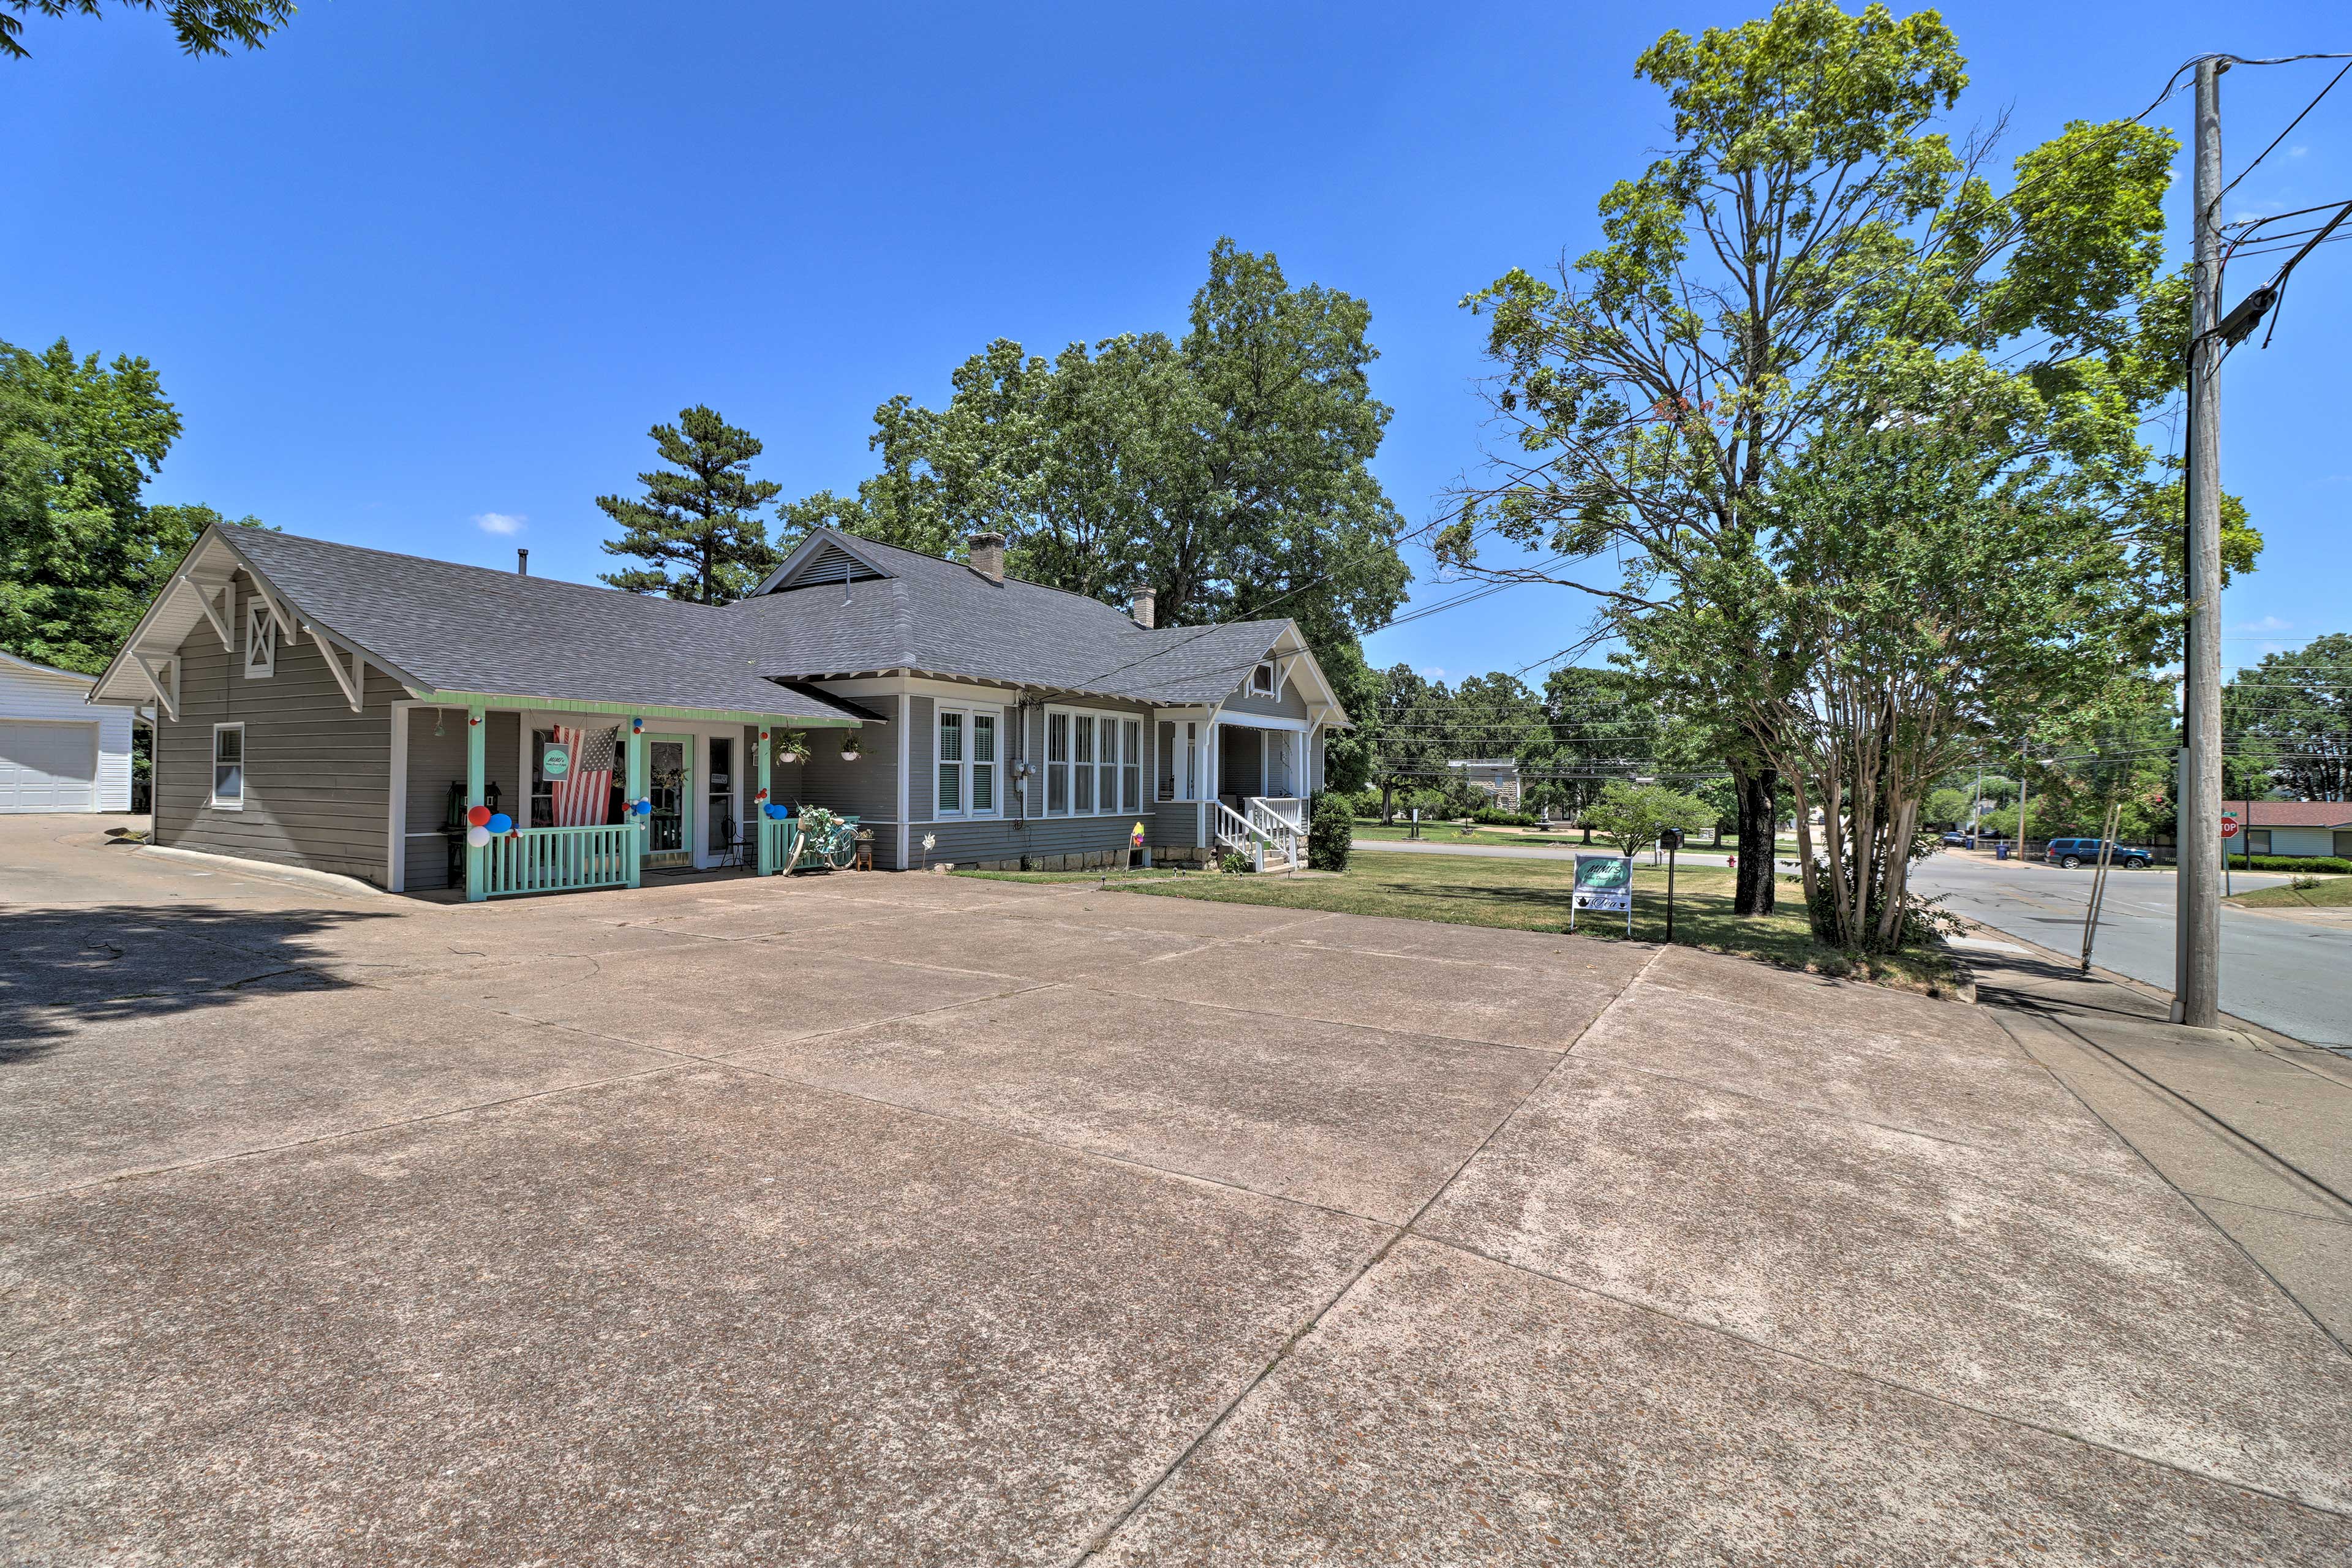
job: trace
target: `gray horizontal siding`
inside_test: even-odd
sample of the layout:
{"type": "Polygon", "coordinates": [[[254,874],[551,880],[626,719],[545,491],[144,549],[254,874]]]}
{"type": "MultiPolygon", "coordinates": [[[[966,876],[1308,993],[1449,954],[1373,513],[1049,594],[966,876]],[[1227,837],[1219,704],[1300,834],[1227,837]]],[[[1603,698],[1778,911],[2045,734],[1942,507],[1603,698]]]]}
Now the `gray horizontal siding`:
{"type": "MultiPolygon", "coordinates": [[[[840,756],[841,731],[809,731],[814,753],[798,764],[774,763],[772,776],[772,799],[789,806],[815,805],[844,815],[856,815],[874,836],[874,858],[877,868],[895,866],[898,840],[897,737],[890,726],[874,725],[858,732],[866,749],[856,763],[844,763],[840,756]]],[[[895,698],[869,700],[868,707],[895,706],[895,698]]]]}
{"type": "Polygon", "coordinates": [[[208,624],[200,624],[181,645],[181,701],[178,720],[158,718],[152,791],[156,843],[344,874],[382,884],[385,878],[392,704],[406,695],[382,671],[367,672],[363,711],[354,714],[314,641],[280,642],[272,678],[248,680],[241,666],[249,583],[239,574],[230,624],[239,640],[238,652],[225,651],[208,624]],[[241,811],[211,807],[212,727],[235,721],[245,723],[245,805],[241,811]]]}
{"type": "Polygon", "coordinates": [[[1304,720],[1308,716],[1307,703],[1296,679],[1286,682],[1280,698],[1258,697],[1238,692],[1225,700],[1222,706],[1222,712],[1226,715],[1247,715],[1258,717],[1276,717],[1304,720]]]}

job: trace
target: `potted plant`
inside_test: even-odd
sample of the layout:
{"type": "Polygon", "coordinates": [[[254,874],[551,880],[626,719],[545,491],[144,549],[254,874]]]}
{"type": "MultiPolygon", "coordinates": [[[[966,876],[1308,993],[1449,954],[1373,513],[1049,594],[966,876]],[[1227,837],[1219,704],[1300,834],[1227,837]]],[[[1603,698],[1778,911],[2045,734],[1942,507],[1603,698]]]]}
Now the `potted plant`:
{"type": "Polygon", "coordinates": [[[841,744],[840,756],[844,763],[854,763],[859,760],[862,754],[862,743],[858,737],[858,732],[853,730],[845,732],[845,737],[841,744]]]}
{"type": "Polygon", "coordinates": [[[788,764],[798,763],[810,754],[810,748],[805,737],[801,731],[784,731],[777,737],[776,761],[788,764]]]}

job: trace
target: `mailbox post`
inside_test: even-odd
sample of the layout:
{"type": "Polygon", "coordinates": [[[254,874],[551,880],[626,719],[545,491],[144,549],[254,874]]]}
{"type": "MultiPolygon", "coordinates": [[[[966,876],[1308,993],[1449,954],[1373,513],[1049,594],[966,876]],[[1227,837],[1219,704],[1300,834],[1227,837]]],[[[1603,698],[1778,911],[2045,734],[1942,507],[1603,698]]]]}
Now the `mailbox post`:
{"type": "Polygon", "coordinates": [[[1661,831],[1659,841],[1667,853],[1668,888],[1664,942],[1671,945],[1674,933],[1674,900],[1675,855],[1683,839],[1682,830],[1668,826],[1661,831]]]}

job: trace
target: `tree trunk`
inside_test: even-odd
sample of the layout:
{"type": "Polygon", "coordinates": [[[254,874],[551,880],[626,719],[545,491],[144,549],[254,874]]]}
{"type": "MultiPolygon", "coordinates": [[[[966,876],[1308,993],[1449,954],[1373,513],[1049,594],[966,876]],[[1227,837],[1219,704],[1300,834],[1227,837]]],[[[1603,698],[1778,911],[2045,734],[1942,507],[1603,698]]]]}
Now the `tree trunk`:
{"type": "Polygon", "coordinates": [[[1384,826],[1391,825],[1393,821],[1392,800],[1393,780],[1383,780],[1381,786],[1381,821],[1384,826]]]}
{"type": "Polygon", "coordinates": [[[1734,913],[1742,916],[1762,916],[1773,912],[1776,892],[1775,873],[1777,805],[1773,793],[1774,774],[1769,767],[1751,769],[1735,763],[1732,766],[1738,816],[1734,913]]]}

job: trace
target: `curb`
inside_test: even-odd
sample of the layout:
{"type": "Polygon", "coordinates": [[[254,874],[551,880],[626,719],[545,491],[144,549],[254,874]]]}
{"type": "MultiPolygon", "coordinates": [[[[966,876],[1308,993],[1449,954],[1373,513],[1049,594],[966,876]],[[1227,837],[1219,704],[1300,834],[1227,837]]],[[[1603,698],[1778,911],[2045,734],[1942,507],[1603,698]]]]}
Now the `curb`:
{"type": "Polygon", "coordinates": [[[220,854],[141,843],[131,847],[138,855],[162,858],[275,881],[378,899],[394,899],[394,895],[358,879],[338,874],[220,854]]]}

